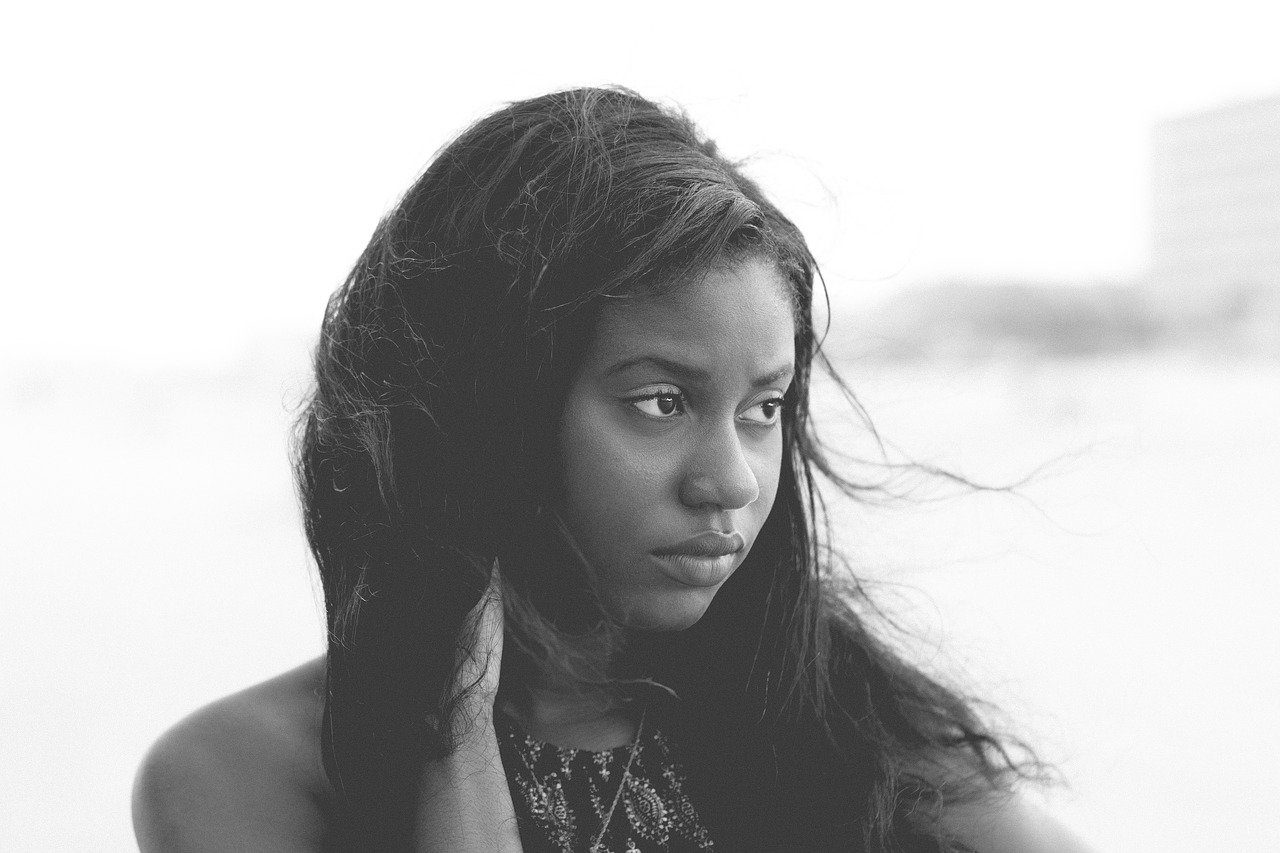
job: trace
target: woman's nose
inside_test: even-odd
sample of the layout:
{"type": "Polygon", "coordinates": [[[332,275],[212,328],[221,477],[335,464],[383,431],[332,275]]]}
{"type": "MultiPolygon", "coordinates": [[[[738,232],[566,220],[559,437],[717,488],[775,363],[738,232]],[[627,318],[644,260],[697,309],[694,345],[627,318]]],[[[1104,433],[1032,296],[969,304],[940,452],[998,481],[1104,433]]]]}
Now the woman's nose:
{"type": "Polygon", "coordinates": [[[759,484],[734,426],[704,430],[688,459],[680,490],[680,500],[687,506],[695,508],[710,505],[723,509],[740,509],[754,502],[760,495],[759,484]]]}

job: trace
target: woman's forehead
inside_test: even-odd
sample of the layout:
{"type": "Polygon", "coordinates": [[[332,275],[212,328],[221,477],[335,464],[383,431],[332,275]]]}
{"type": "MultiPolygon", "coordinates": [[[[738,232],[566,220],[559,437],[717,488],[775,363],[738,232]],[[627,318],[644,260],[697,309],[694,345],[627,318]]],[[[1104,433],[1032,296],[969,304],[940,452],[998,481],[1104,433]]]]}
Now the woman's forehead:
{"type": "Polygon", "coordinates": [[[766,261],[751,260],[719,267],[687,282],[677,283],[656,293],[611,302],[602,309],[587,360],[594,362],[636,360],[649,355],[678,356],[692,366],[730,359],[745,359],[757,366],[791,360],[793,355],[795,328],[790,285],[773,264],[766,261]]]}

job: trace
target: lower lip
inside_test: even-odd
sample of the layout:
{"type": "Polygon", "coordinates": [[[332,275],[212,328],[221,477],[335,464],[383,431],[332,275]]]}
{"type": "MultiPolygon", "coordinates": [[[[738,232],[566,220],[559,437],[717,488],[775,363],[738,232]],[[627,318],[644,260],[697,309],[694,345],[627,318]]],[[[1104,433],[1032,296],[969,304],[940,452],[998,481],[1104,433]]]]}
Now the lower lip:
{"type": "Polygon", "coordinates": [[[739,556],[737,552],[713,558],[692,556],[683,554],[669,555],[654,555],[665,573],[674,580],[687,586],[703,588],[715,587],[723,583],[731,574],[739,556]]]}

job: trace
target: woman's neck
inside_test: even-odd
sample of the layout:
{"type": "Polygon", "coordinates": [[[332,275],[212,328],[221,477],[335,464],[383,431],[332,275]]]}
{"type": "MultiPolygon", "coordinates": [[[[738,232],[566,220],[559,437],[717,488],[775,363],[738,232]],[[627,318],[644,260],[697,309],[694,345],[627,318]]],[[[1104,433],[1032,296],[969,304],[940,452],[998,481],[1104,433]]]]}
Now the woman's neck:
{"type": "Polygon", "coordinates": [[[635,736],[637,721],[629,708],[613,696],[603,693],[585,694],[538,687],[529,690],[527,701],[518,703],[508,700],[503,707],[504,712],[518,721],[523,729],[535,740],[561,747],[600,751],[630,744],[635,736]]]}

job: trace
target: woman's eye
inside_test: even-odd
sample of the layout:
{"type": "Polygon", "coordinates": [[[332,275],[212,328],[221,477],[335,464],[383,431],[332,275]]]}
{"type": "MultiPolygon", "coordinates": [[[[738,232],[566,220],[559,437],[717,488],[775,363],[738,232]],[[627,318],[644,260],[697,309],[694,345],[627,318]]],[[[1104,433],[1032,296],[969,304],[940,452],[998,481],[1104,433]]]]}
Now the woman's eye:
{"type": "Polygon", "coordinates": [[[662,392],[635,398],[630,401],[638,409],[649,416],[663,419],[684,413],[684,402],[681,394],[677,392],[662,392]]]}
{"type": "Polygon", "coordinates": [[[784,403],[783,398],[771,398],[753,406],[748,412],[760,412],[760,417],[752,417],[744,414],[747,420],[764,425],[772,425],[777,423],[780,419],[784,403]]]}

